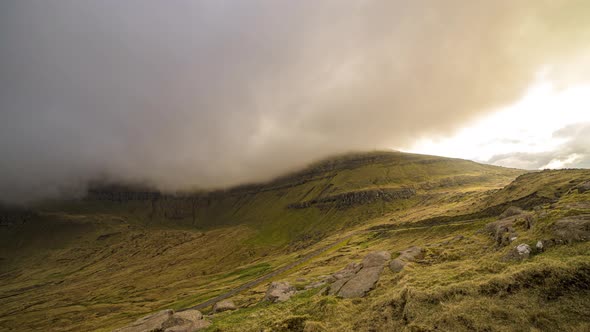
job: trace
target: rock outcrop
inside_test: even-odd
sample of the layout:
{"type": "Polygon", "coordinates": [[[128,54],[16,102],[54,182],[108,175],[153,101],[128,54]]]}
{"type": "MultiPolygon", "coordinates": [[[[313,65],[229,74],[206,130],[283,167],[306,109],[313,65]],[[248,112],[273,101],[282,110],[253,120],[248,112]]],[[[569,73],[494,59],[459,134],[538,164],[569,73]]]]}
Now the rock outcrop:
{"type": "Polygon", "coordinates": [[[586,181],[581,183],[575,187],[578,191],[578,193],[582,194],[583,193],[590,191],[590,181],[586,181]]]}
{"type": "Polygon", "coordinates": [[[328,278],[328,281],[333,283],[334,282],[341,280],[347,280],[351,278],[362,268],[362,264],[355,262],[351,262],[353,263],[348,264],[345,268],[340,271],[333,274],[328,278]]]}
{"type": "Polygon", "coordinates": [[[208,321],[203,319],[203,315],[197,310],[188,310],[179,312],[175,312],[172,310],[165,310],[140,318],[130,325],[113,331],[114,332],[150,332],[154,331],[169,332],[194,332],[208,327],[211,323],[208,321]]]}
{"type": "Polygon", "coordinates": [[[590,240],[590,214],[585,214],[583,215],[574,216],[561,219],[555,222],[552,228],[552,231],[557,242],[563,242],[570,243],[577,242],[586,241],[590,240]]]}
{"type": "Polygon", "coordinates": [[[360,264],[352,263],[348,265],[342,271],[335,273],[332,277],[336,280],[330,285],[329,292],[330,294],[345,298],[351,298],[364,297],[369,291],[373,289],[379,278],[385,266],[392,256],[388,252],[382,251],[369,253],[360,264]]]}
{"type": "Polygon", "coordinates": [[[517,235],[514,229],[514,222],[513,218],[506,218],[508,219],[503,219],[493,222],[486,224],[485,230],[495,241],[498,246],[502,247],[506,246],[512,242],[517,235]]]}
{"type": "Polygon", "coordinates": [[[546,246],[542,240],[541,240],[537,241],[537,242],[535,247],[537,252],[542,252],[544,251],[546,246]]]}
{"type": "Polygon", "coordinates": [[[314,289],[323,287],[326,285],[327,281],[326,279],[322,280],[321,280],[313,282],[309,284],[304,287],[305,290],[314,289]]]}
{"type": "Polygon", "coordinates": [[[403,269],[407,264],[408,262],[412,262],[423,257],[423,252],[422,248],[414,246],[400,252],[400,256],[390,262],[389,267],[392,272],[397,273],[403,270],[403,269]]]}
{"type": "Polygon", "coordinates": [[[551,228],[552,237],[538,240],[535,247],[537,252],[542,252],[556,245],[561,245],[569,243],[582,242],[590,240],[590,214],[583,214],[564,218],[556,221],[551,228]]]}
{"type": "Polygon", "coordinates": [[[527,244],[523,243],[517,246],[511,250],[505,258],[507,259],[505,260],[524,260],[529,258],[532,251],[531,247],[527,244]]]}
{"type": "Polygon", "coordinates": [[[531,252],[532,252],[531,247],[527,244],[521,244],[516,247],[516,251],[519,256],[524,258],[528,258],[531,252]]]}
{"type": "Polygon", "coordinates": [[[417,192],[411,188],[384,188],[382,189],[376,189],[355,191],[313,199],[308,201],[301,202],[290,204],[289,208],[297,209],[308,208],[316,205],[320,207],[328,204],[333,205],[337,208],[342,209],[358,205],[367,204],[377,201],[381,201],[390,202],[396,200],[412,198],[417,192]]]}
{"type": "Polygon", "coordinates": [[[295,294],[296,290],[295,287],[291,286],[288,282],[272,282],[267,290],[265,295],[264,300],[269,301],[273,303],[286,301],[295,294]]]}
{"type": "Polygon", "coordinates": [[[221,301],[216,303],[213,307],[213,313],[235,310],[237,309],[236,305],[230,300],[223,300],[221,301]]]}

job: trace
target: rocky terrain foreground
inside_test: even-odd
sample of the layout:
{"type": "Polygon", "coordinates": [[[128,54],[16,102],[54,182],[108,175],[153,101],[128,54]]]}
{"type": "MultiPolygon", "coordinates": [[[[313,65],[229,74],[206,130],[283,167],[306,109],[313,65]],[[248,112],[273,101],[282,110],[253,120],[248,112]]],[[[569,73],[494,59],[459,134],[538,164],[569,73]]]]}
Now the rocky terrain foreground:
{"type": "Polygon", "coordinates": [[[32,210],[6,209],[2,221],[0,308],[0,330],[105,331],[545,331],[590,331],[590,170],[572,170],[525,172],[452,159],[396,153],[376,153],[341,156],[269,183],[209,193],[162,194],[149,189],[120,186],[93,186],[85,200],[46,202],[32,210]]]}

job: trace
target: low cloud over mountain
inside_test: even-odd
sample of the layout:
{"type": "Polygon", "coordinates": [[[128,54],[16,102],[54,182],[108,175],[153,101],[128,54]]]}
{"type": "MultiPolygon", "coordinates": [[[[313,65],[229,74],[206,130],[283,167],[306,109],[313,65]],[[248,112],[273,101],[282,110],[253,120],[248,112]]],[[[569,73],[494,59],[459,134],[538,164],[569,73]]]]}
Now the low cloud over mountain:
{"type": "MultiPolygon", "coordinates": [[[[548,78],[564,86],[576,84],[589,77],[589,67],[580,65],[589,54],[590,21],[587,1],[361,1],[285,2],[263,1],[92,1],[58,0],[49,2],[24,0],[0,3],[0,151],[2,158],[0,173],[0,200],[19,201],[52,196],[100,176],[123,180],[146,180],[171,190],[199,187],[221,187],[251,181],[264,180],[329,154],[350,150],[403,147],[426,135],[450,133],[470,120],[516,100],[532,82],[539,69],[546,69],[548,78]]],[[[570,136],[570,153],[588,153],[582,134],[570,136]]],[[[530,164],[540,165],[551,157],[536,156],[530,164]]],[[[526,160],[533,155],[496,156],[526,160]]]]}

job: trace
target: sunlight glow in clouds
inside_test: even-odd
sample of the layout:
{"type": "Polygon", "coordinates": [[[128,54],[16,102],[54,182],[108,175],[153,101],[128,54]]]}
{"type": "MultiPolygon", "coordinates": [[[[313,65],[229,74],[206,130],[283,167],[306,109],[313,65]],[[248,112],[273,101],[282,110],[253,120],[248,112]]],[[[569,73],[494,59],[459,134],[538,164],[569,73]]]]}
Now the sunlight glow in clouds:
{"type": "MultiPolygon", "coordinates": [[[[560,149],[569,139],[560,135],[554,135],[557,131],[568,126],[590,122],[590,85],[581,85],[560,90],[549,81],[540,81],[531,87],[520,101],[486,117],[479,119],[458,132],[454,136],[446,138],[423,138],[410,148],[408,152],[429,154],[468,159],[484,162],[489,162],[495,155],[515,153],[542,154],[560,149]]],[[[557,168],[568,167],[583,158],[578,154],[571,154],[565,158],[552,160],[548,163],[537,168],[557,168]]],[[[533,168],[525,163],[512,160],[499,160],[492,163],[510,167],[533,168]]]]}

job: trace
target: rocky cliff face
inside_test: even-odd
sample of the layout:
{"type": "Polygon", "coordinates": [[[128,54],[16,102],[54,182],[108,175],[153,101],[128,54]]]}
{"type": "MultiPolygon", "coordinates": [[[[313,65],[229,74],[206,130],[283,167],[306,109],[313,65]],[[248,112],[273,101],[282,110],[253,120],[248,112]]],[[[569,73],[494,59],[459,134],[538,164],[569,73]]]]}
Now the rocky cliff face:
{"type": "Polygon", "coordinates": [[[351,207],[357,205],[367,204],[379,201],[391,202],[395,200],[412,198],[416,193],[415,189],[408,188],[395,188],[393,189],[380,189],[356,191],[323,197],[307,201],[290,204],[289,208],[299,209],[304,208],[308,208],[313,206],[324,207],[328,205],[332,205],[340,209],[351,207]]]}
{"type": "MultiPolygon", "coordinates": [[[[509,180],[515,171],[473,163],[468,161],[412,154],[385,152],[350,154],[328,159],[314,164],[300,171],[286,175],[265,183],[244,185],[225,190],[175,193],[164,193],[148,186],[94,183],[89,190],[85,200],[126,205],[121,209],[145,220],[169,220],[196,225],[213,225],[234,224],[243,221],[259,223],[271,220],[306,218],[304,209],[337,210],[344,212],[350,208],[381,202],[393,208],[397,201],[410,199],[427,191],[439,191],[470,184],[489,184],[509,180]]],[[[376,212],[367,211],[365,218],[376,212]]],[[[332,216],[340,220],[342,216],[332,216]]]]}
{"type": "Polygon", "coordinates": [[[148,217],[153,218],[157,217],[176,220],[185,219],[193,219],[197,209],[201,207],[207,207],[212,199],[208,194],[193,194],[189,195],[173,194],[167,194],[153,189],[129,186],[96,186],[89,189],[84,201],[95,201],[119,204],[132,204],[139,207],[147,212],[148,217]]]}
{"type": "MultiPolygon", "coordinates": [[[[151,191],[144,188],[122,187],[107,186],[102,188],[96,187],[89,190],[85,199],[91,201],[105,201],[113,203],[138,203],[144,205],[151,217],[160,217],[177,220],[186,219],[195,219],[200,210],[208,208],[217,202],[225,200],[237,201],[244,200],[249,196],[254,196],[264,190],[255,191],[253,187],[248,190],[217,191],[206,193],[182,194],[167,194],[156,191],[151,191]]],[[[289,204],[285,207],[291,209],[302,209],[316,207],[322,209],[330,208],[343,209],[380,201],[385,202],[392,202],[396,200],[407,199],[416,195],[416,191],[411,188],[381,188],[379,189],[361,190],[326,196],[289,204]]]]}

